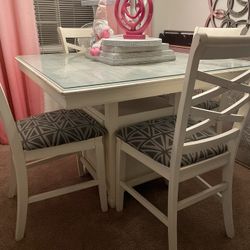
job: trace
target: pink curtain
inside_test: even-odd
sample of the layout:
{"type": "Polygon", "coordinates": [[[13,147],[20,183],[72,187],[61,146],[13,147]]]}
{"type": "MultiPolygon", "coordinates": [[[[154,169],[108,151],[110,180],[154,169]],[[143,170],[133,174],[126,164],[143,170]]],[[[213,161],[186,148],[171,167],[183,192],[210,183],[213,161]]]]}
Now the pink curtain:
{"type": "MultiPolygon", "coordinates": [[[[33,3],[33,0],[27,0],[23,1],[17,0],[0,0],[0,82],[4,88],[6,94],[15,119],[21,119],[34,114],[41,113],[43,110],[43,95],[41,89],[21,73],[15,58],[17,55],[32,54],[39,54],[39,46],[35,18],[33,3]]],[[[0,143],[7,143],[6,137],[3,131],[2,125],[0,122],[0,143]]]]}

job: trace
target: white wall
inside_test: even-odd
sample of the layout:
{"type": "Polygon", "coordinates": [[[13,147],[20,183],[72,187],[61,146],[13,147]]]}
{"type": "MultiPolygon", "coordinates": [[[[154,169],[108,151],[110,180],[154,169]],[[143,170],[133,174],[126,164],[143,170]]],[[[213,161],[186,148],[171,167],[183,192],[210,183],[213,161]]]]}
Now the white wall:
{"type": "Polygon", "coordinates": [[[153,36],[158,37],[159,33],[163,32],[164,29],[166,29],[166,26],[168,22],[167,18],[168,2],[171,0],[155,0],[153,1],[154,7],[153,17],[152,26],[153,32],[153,36]]]}
{"type": "Polygon", "coordinates": [[[209,14],[209,9],[208,5],[207,0],[154,0],[154,5],[153,28],[153,35],[158,36],[160,32],[166,29],[176,30],[180,30],[193,31],[196,26],[204,26],[206,20],[209,14]]]}
{"type": "MultiPolygon", "coordinates": [[[[196,26],[204,26],[209,15],[210,14],[208,2],[207,0],[153,0],[154,5],[153,24],[153,35],[157,36],[166,29],[171,30],[178,30],[193,31],[196,26]]],[[[220,0],[217,5],[217,9],[227,9],[227,0],[220,0]]],[[[236,0],[232,8],[238,12],[244,8],[236,0]]],[[[247,13],[245,16],[239,19],[247,19],[247,13]]],[[[220,21],[216,21],[217,25],[220,25],[220,21]]],[[[232,18],[235,20],[240,20],[236,18],[232,18]]]]}

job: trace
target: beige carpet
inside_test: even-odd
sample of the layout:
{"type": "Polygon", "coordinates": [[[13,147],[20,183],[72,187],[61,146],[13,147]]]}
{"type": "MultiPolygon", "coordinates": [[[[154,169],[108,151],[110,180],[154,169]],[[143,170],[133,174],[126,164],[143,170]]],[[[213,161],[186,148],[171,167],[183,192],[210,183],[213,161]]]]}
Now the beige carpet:
{"type": "MultiPolygon", "coordinates": [[[[104,249],[111,250],[167,250],[168,239],[167,234],[167,228],[130,196],[126,195],[124,211],[119,213],[111,208],[106,214],[100,211],[97,189],[93,188],[49,200],[36,203],[29,206],[26,233],[25,238],[20,242],[15,242],[14,235],[16,208],[16,199],[7,199],[8,182],[9,154],[8,147],[0,145],[0,250],[24,250],[51,250],[55,249],[62,250],[100,250],[104,249]]],[[[225,236],[221,207],[217,199],[213,197],[180,212],[178,223],[178,236],[179,250],[250,250],[250,171],[236,164],[235,169],[233,201],[236,235],[232,241],[225,236]]],[[[49,165],[30,170],[29,176],[31,193],[42,191],[78,180],[74,157],[54,161],[49,165]]],[[[139,187],[142,192],[162,210],[166,212],[167,202],[166,186],[162,180],[158,180],[139,187]]],[[[199,189],[199,185],[195,180],[184,184],[181,188],[182,197],[199,189]]],[[[207,177],[216,182],[215,172],[207,177]]]]}

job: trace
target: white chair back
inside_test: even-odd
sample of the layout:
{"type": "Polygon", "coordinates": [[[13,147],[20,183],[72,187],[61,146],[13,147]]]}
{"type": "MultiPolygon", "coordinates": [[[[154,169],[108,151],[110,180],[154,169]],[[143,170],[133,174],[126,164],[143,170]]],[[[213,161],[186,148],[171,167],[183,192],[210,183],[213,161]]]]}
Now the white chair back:
{"type": "MultiPolygon", "coordinates": [[[[250,79],[250,70],[231,80],[227,80],[198,70],[200,60],[211,60],[250,57],[250,36],[233,35],[229,32],[224,33],[223,37],[216,34],[209,35],[206,28],[202,28],[196,30],[191,49],[184,81],[183,91],[181,97],[177,116],[170,167],[172,172],[178,181],[182,155],[190,153],[221,144],[226,144],[230,153],[230,157],[234,160],[241,133],[249,110],[249,100],[250,87],[244,83],[250,79]],[[243,97],[228,107],[220,111],[213,111],[195,107],[194,106],[209,99],[220,95],[229,90],[235,90],[244,93],[243,97]],[[217,121],[226,121],[234,123],[232,128],[227,131],[206,139],[189,142],[184,142],[185,137],[205,129],[217,121]],[[207,82],[217,86],[200,94],[192,96],[196,80],[207,82]],[[205,118],[199,123],[187,128],[188,118],[192,115],[205,118]]],[[[204,164],[202,161],[200,164],[204,164]]]]}
{"type": "Polygon", "coordinates": [[[89,41],[92,35],[92,28],[66,28],[58,27],[58,33],[60,37],[64,51],[66,54],[70,53],[70,49],[77,50],[75,51],[81,52],[85,52],[86,49],[84,45],[77,45],[77,43],[71,43],[66,40],[72,38],[78,39],[82,38],[83,39],[88,38],[89,41]]]}
{"type": "Polygon", "coordinates": [[[204,33],[208,35],[209,36],[219,36],[223,37],[224,36],[228,36],[241,35],[242,30],[242,26],[241,28],[221,28],[203,27],[196,27],[194,31],[194,34],[199,33],[199,34],[204,33]]]}
{"type": "Polygon", "coordinates": [[[3,123],[8,139],[11,148],[13,161],[17,163],[17,165],[24,166],[24,158],[23,149],[20,136],[18,131],[9,105],[5,94],[3,88],[0,83],[0,119],[2,118],[3,123]]]}

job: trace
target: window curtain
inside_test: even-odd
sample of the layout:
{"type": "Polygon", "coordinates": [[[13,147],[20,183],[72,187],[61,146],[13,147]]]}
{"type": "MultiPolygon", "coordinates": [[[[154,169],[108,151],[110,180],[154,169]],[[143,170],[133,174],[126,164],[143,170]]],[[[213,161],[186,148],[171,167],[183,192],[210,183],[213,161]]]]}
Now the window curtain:
{"type": "MultiPolygon", "coordinates": [[[[39,46],[36,26],[33,3],[33,0],[27,0],[23,1],[17,0],[0,0],[0,83],[3,87],[7,96],[13,115],[15,119],[22,119],[31,115],[41,113],[43,110],[43,94],[40,88],[22,74],[15,59],[16,55],[31,54],[39,54],[39,46]]],[[[8,143],[1,123],[0,124],[0,143],[4,144],[8,143]]]]}

